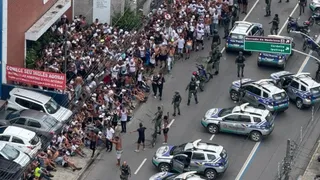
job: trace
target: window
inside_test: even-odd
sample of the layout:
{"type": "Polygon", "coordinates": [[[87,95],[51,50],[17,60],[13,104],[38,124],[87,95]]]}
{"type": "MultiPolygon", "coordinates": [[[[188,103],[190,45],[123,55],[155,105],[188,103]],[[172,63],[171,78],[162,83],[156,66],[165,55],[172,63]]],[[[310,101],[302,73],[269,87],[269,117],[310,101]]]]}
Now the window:
{"type": "Polygon", "coordinates": [[[39,122],[31,120],[29,120],[27,125],[33,127],[37,128],[41,128],[41,124],[39,122]]]}
{"type": "Polygon", "coordinates": [[[264,98],[268,98],[270,96],[265,92],[263,92],[263,96],[264,98]]]}
{"type": "Polygon", "coordinates": [[[251,31],[253,36],[254,35],[255,35],[259,29],[259,27],[258,26],[254,26],[251,31]]]}
{"type": "Polygon", "coordinates": [[[10,161],[17,159],[15,158],[19,157],[20,154],[21,153],[12,146],[7,144],[2,148],[1,152],[2,156],[4,156],[7,158],[5,159],[12,160],[10,161]]]}
{"type": "Polygon", "coordinates": [[[306,91],[306,87],[302,85],[301,84],[301,89],[302,91],[306,91]]]}
{"type": "Polygon", "coordinates": [[[229,115],[231,116],[226,116],[228,117],[224,118],[224,120],[231,121],[238,121],[239,117],[238,115],[229,115]]]}
{"type": "Polygon", "coordinates": [[[253,86],[248,86],[247,85],[246,90],[259,96],[261,96],[261,90],[253,86]]]}
{"type": "Polygon", "coordinates": [[[216,159],[216,157],[215,156],[211,154],[207,154],[208,160],[212,161],[216,159]]]}
{"type": "Polygon", "coordinates": [[[243,122],[251,122],[251,120],[250,116],[242,115],[240,117],[240,121],[243,122]]]}
{"type": "Polygon", "coordinates": [[[24,144],[24,143],[20,138],[14,137],[13,136],[12,141],[13,143],[24,144]]]}
{"type": "Polygon", "coordinates": [[[53,114],[57,112],[60,108],[60,106],[55,100],[51,98],[44,106],[45,106],[45,108],[49,114],[53,114]]]}
{"type": "Polygon", "coordinates": [[[36,110],[39,111],[45,112],[43,107],[40,105],[36,103],[30,102],[30,109],[36,110]]]}
{"type": "Polygon", "coordinates": [[[261,122],[261,119],[257,117],[253,117],[254,122],[258,123],[261,122]]]}
{"type": "Polygon", "coordinates": [[[26,119],[24,118],[16,118],[18,119],[14,119],[9,122],[12,124],[14,124],[25,125],[26,119]]]}
{"type": "Polygon", "coordinates": [[[10,136],[3,135],[1,136],[0,137],[0,141],[5,141],[9,142],[10,138],[10,136]]]}
{"type": "Polygon", "coordinates": [[[15,102],[20,105],[26,108],[30,108],[30,102],[20,98],[16,98],[15,102]]]}
{"type": "Polygon", "coordinates": [[[193,153],[192,160],[205,160],[205,157],[203,153],[193,153]]]}
{"type": "Polygon", "coordinates": [[[290,86],[294,88],[299,89],[299,83],[293,80],[290,85],[290,86]]]}

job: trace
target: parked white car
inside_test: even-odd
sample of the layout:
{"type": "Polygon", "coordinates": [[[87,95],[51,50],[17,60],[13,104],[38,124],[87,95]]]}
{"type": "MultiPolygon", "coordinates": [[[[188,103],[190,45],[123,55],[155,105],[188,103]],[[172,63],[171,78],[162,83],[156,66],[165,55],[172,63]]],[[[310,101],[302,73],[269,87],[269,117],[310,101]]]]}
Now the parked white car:
{"type": "Polygon", "coordinates": [[[12,146],[4,142],[0,142],[0,158],[3,158],[12,161],[19,164],[23,167],[24,167],[29,164],[29,163],[31,160],[29,156],[23,152],[16,149],[12,146]]]}
{"type": "Polygon", "coordinates": [[[27,154],[31,157],[35,157],[38,150],[40,150],[42,145],[41,140],[36,134],[35,132],[22,128],[14,126],[2,126],[4,127],[0,127],[0,142],[8,144],[21,151],[27,154]]]}
{"type": "Polygon", "coordinates": [[[49,96],[33,91],[20,88],[14,88],[9,92],[10,97],[8,100],[7,110],[16,110],[31,109],[44,112],[54,117],[59,121],[61,122],[66,121],[70,119],[72,115],[72,111],[61,106],[52,98],[49,96]]]}

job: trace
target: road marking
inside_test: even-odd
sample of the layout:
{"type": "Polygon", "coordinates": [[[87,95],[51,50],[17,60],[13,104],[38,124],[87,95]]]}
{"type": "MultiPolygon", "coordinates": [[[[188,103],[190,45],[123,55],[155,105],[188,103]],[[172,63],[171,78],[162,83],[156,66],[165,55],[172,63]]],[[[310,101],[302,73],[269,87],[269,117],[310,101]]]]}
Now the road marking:
{"type": "Polygon", "coordinates": [[[251,160],[254,156],[259,147],[261,142],[257,142],[254,146],[249,155],[246,161],[245,160],[245,164],[242,167],[240,171],[235,179],[235,180],[239,180],[243,177],[242,176],[246,170],[251,161],[251,160]]]}
{"type": "MultiPolygon", "coordinates": [[[[298,69],[298,73],[301,73],[305,67],[308,62],[310,58],[310,56],[307,56],[304,61],[299,70],[298,69]]],[[[319,43],[320,39],[320,34],[316,40],[316,43],[319,43]]],[[[313,51],[311,50],[310,49],[309,55],[311,55],[313,51]]]]}
{"type": "Polygon", "coordinates": [[[173,123],[175,120],[176,119],[172,119],[168,126],[169,129],[173,123]]]}
{"type": "Polygon", "coordinates": [[[214,134],[210,137],[210,141],[212,141],[212,140],[215,136],[215,134],[214,134]]]}
{"type": "Polygon", "coordinates": [[[136,175],[142,167],[146,161],[147,159],[146,157],[142,162],[138,168],[134,173],[136,175]]]}
{"type": "MultiPolygon", "coordinates": [[[[278,35],[280,35],[286,25],[287,25],[289,18],[287,18],[284,24],[281,28],[279,32],[278,31],[278,35]]],[[[297,3],[293,10],[289,16],[291,17],[294,13],[298,7],[300,5],[298,4],[297,3]]]]}
{"type": "MultiPolygon", "coordinates": [[[[249,16],[257,4],[258,4],[259,0],[257,0],[251,8],[247,14],[242,21],[245,21],[249,16]]],[[[225,50],[225,47],[223,47],[221,51],[222,54],[225,50]]]]}

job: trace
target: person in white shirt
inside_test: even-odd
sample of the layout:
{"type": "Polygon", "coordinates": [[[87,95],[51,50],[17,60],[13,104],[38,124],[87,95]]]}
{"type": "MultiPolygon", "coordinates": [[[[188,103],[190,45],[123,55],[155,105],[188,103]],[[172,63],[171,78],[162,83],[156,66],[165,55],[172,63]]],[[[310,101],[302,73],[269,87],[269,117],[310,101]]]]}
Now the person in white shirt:
{"type": "Polygon", "coordinates": [[[178,40],[177,39],[178,43],[177,41],[178,47],[178,56],[179,54],[182,59],[183,57],[183,51],[185,44],[185,40],[182,36],[181,34],[178,40]]]}
{"type": "Polygon", "coordinates": [[[113,139],[115,131],[114,130],[111,126],[112,125],[108,125],[108,128],[107,126],[105,137],[106,135],[106,151],[112,152],[110,151],[112,151],[113,143],[110,141],[113,139]]]}
{"type": "Polygon", "coordinates": [[[199,44],[203,45],[202,46],[202,50],[204,49],[204,45],[203,38],[205,33],[203,29],[199,26],[196,32],[196,43],[197,41],[196,47],[196,51],[200,50],[199,49],[199,44]]]}
{"type": "Polygon", "coordinates": [[[212,31],[216,29],[217,31],[218,29],[219,21],[219,17],[218,10],[216,10],[213,15],[212,18],[212,29],[213,27],[212,31]]]}

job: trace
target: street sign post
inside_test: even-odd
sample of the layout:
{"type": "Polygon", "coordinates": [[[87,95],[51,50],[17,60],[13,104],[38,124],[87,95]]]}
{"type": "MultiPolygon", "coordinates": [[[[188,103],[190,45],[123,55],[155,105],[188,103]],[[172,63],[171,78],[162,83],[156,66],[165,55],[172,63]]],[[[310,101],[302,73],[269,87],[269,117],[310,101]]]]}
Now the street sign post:
{"type": "Polygon", "coordinates": [[[244,42],[244,50],[247,51],[253,51],[271,53],[276,53],[287,54],[291,54],[292,46],[292,41],[289,39],[284,38],[268,37],[250,36],[246,36],[244,42]]]}

